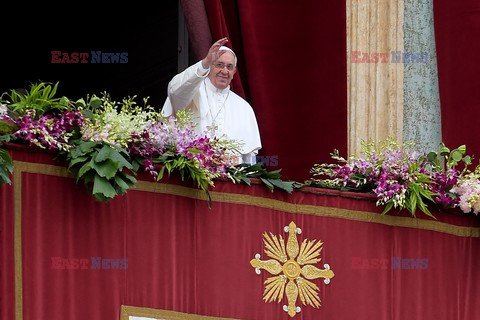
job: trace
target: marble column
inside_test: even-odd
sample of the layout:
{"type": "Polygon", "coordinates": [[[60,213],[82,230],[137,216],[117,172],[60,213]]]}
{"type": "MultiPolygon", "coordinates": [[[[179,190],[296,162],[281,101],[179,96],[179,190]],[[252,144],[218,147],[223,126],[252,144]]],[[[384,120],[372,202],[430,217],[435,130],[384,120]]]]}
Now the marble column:
{"type": "Polygon", "coordinates": [[[415,141],[419,149],[425,152],[436,150],[441,142],[441,117],[435,44],[433,18],[433,0],[405,0],[404,51],[416,54],[420,53],[426,58],[419,62],[404,63],[404,111],[403,138],[407,141],[415,141]]]}

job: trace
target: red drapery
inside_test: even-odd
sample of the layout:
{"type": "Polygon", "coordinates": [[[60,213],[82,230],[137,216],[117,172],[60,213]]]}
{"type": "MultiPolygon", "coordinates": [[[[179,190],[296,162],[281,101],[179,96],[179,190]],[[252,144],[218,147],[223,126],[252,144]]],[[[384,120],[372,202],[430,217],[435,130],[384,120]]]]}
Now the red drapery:
{"type": "Polygon", "coordinates": [[[437,56],[443,139],[447,146],[456,147],[462,144],[466,144],[468,153],[474,155],[476,159],[480,159],[480,146],[476,130],[480,122],[480,95],[479,84],[480,64],[478,58],[478,52],[480,52],[480,2],[476,0],[453,1],[445,0],[434,0],[434,21],[437,56]]]}
{"type": "Polygon", "coordinates": [[[121,305],[126,305],[237,319],[289,319],[282,307],[286,300],[266,304],[262,300],[264,282],[270,275],[264,271],[258,277],[248,262],[258,253],[267,261],[261,236],[265,232],[286,236],[282,229],[292,220],[302,229],[297,241],[317,239],[324,242],[319,268],[328,263],[336,274],[329,285],[317,280],[322,306],[318,309],[302,305],[302,311],[293,319],[476,319],[480,314],[480,272],[480,221],[476,218],[436,212],[439,222],[424,218],[413,219],[402,213],[382,217],[371,199],[350,197],[356,195],[312,189],[290,195],[280,192],[272,194],[261,186],[233,185],[227,182],[217,182],[213,193],[213,207],[209,210],[201,192],[181,182],[155,183],[141,180],[136,189],[108,203],[97,203],[65,173],[65,169],[45,155],[12,151],[16,167],[14,185],[0,188],[2,229],[1,238],[1,313],[2,319],[21,319],[15,313],[23,315],[23,319],[119,319],[121,305]],[[128,267],[123,269],[92,269],[92,258],[113,259],[128,259],[128,267]],[[425,259],[426,269],[392,269],[392,258],[425,259]],[[59,269],[56,258],[67,259],[71,264],[75,259],[88,261],[87,268],[59,269]]]}
{"type": "Polygon", "coordinates": [[[330,153],[336,148],[345,156],[347,151],[346,21],[346,5],[344,1],[321,2],[313,0],[303,1],[301,5],[294,5],[290,2],[243,0],[237,1],[205,0],[213,40],[226,36],[231,40],[230,44],[239,57],[239,74],[234,81],[242,80],[243,86],[236,81],[233,85],[233,89],[245,95],[254,108],[259,124],[263,147],[260,153],[261,156],[278,158],[278,168],[282,168],[284,177],[301,181],[309,177],[309,170],[314,163],[330,162],[330,153]]]}
{"type": "Polygon", "coordinates": [[[192,55],[198,61],[204,58],[211,45],[212,41],[208,20],[203,0],[181,0],[181,5],[189,34],[189,42],[192,55]]]}

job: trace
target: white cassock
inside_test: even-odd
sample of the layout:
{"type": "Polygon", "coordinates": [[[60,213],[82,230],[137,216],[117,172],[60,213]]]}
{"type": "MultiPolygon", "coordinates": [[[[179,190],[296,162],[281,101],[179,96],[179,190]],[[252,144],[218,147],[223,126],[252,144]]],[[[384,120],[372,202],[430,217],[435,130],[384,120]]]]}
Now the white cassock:
{"type": "Polygon", "coordinates": [[[213,85],[208,77],[210,69],[204,69],[200,61],[174,77],[170,82],[168,88],[168,96],[163,107],[162,112],[163,116],[168,117],[185,108],[190,109],[193,113],[194,119],[198,124],[196,128],[196,133],[204,133],[207,127],[216,126],[216,137],[224,137],[243,143],[241,152],[242,156],[241,162],[255,164],[256,155],[261,147],[261,143],[259,131],[254,111],[248,102],[230,90],[230,86],[224,89],[218,89],[213,85]]]}

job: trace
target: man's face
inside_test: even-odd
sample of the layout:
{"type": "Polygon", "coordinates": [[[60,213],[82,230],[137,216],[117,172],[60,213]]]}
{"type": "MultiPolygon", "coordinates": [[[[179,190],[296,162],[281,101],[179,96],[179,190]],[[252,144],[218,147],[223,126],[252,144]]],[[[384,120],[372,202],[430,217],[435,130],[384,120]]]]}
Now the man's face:
{"type": "Polygon", "coordinates": [[[218,89],[224,89],[228,87],[236,71],[234,55],[231,52],[227,51],[220,56],[213,64],[211,68],[210,72],[208,76],[213,85],[218,89]]]}

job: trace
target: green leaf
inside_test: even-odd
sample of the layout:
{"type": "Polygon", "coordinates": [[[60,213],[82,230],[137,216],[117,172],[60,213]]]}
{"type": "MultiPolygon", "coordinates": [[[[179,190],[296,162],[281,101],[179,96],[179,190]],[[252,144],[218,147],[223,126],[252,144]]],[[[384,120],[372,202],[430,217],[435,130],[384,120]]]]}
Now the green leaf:
{"type": "Polygon", "coordinates": [[[274,189],[274,188],[273,184],[267,179],[260,177],[260,179],[267,187],[272,193],[274,189]]]}
{"type": "Polygon", "coordinates": [[[427,157],[428,161],[433,162],[431,163],[435,162],[436,158],[437,160],[437,153],[433,151],[429,153],[428,153],[427,157]]]}
{"type": "Polygon", "coordinates": [[[104,178],[97,175],[95,175],[93,189],[92,194],[95,195],[99,194],[103,196],[108,199],[110,199],[116,196],[116,192],[114,188],[107,179],[104,178]]]}
{"type": "Polygon", "coordinates": [[[95,162],[101,162],[107,159],[112,159],[113,157],[113,148],[106,144],[104,144],[102,148],[100,150],[95,158],[95,162]]]}
{"type": "Polygon", "coordinates": [[[200,154],[203,153],[196,148],[188,148],[188,152],[190,152],[192,154],[200,154]]]}
{"type": "MultiPolygon", "coordinates": [[[[184,181],[185,177],[185,170],[180,169],[178,170],[182,181],[184,181]]],[[[190,170],[190,174],[193,180],[197,180],[196,179],[195,171],[194,171],[189,168],[190,170]]]]}
{"type": "MultiPolygon", "coordinates": [[[[123,167],[125,167],[129,169],[133,169],[133,167],[131,163],[127,160],[116,150],[110,146],[106,144],[105,144],[99,152],[95,159],[96,162],[102,162],[108,159],[116,163],[116,164],[119,169],[123,167]]],[[[122,149],[121,150],[126,153],[126,151],[122,149]]]]}
{"type": "Polygon", "coordinates": [[[83,112],[86,118],[93,120],[95,118],[95,114],[90,110],[89,109],[85,109],[83,112]]]}
{"type": "MultiPolygon", "coordinates": [[[[89,184],[93,182],[94,178],[96,175],[96,173],[92,170],[90,170],[84,175],[82,177],[83,182],[85,186],[88,189],[89,184]]],[[[78,178],[77,181],[78,183],[78,178]]]]}
{"type": "Polygon", "coordinates": [[[58,104],[57,106],[56,104],[56,108],[59,109],[64,109],[68,106],[70,102],[68,98],[66,97],[61,97],[58,104]]]}
{"type": "Polygon", "coordinates": [[[373,171],[373,167],[369,167],[365,172],[365,176],[369,176],[372,172],[373,171]]]}
{"type": "Polygon", "coordinates": [[[245,183],[250,186],[251,184],[251,179],[247,177],[242,176],[240,179],[245,183]]]}
{"type": "Polygon", "coordinates": [[[450,149],[448,147],[444,146],[441,146],[439,152],[440,156],[446,156],[450,153],[450,149]]]}
{"type": "Polygon", "coordinates": [[[157,180],[158,181],[159,181],[163,178],[165,169],[165,166],[162,166],[158,173],[157,180]]]}
{"type": "Polygon", "coordinates": [[[132,186],[137,182],[137,179],[135,177],[124,172],[120,172],[118,175],[125,181],[132,186]],[[126,181],[127,180],[129,181],[126,181]]]}
{"type": "Polygon", "coordinates": [[[451,158],[456,162],[457,162],[461,161],[463,156],[461,152],[457,150],[454,150],[451,154],[451,158]]]}
{"type": "Polygon", "coordinates": [[[86,156],[79,156],[81,157],[74,158],[69,162],[68,169],[70,169],[75,165],[78,163],[87,161],[89,158],[86,156]]]}
{"type": "Polygon", "coordinates": [[[139,159],[134,159],[134,161],[133,159],[131,163],[132,165],[132,171],[137,172],[140,168],[142,164],[139,159]]]}
{"type": "Polygon", "coordinates": [[[426,205],[422,202],[420,204],[419,202],[419,207],[421,211],[425,213],[427,215],[436,220],[437,218],[433,216],[429,210],[428,209],[426,205]]]}
{"type": "Polygon", "coordinates": [[[88,171],[92,169],[92,165],[91,167],[92,161],[88,161],[90,162],[85,163],[79,170],[77,174],[76,181],[78,182],[80,178],[82,178],[88,171]]]}
{"type": "Polygon", "coordinates": [[[183,156],[179,158],[174,161],[175,165],[175,167],[180,168],[178,169],[182,169],[184,167],[185,163],[185,159],[186,160],[183,156]]]}
{"type": "Polygon", "coordinates": [[[434,202],[433,198],[431,197],[437,195],[437,193],[430,191],[431,190],[421,188],[420,190],[420,194],[425,198],[433,202],[434,202]]]}
{"type": "Polygon", "coordinates": [[[114,179],[115,183],[121,188],[125,190],[129,188],[130,186],[130,184],[126,182],[119,176],[115,176],[114,179]]]}
{"type": "Polygon", "coordinates": [[[293,182],[282,181],[281,179],[269,179],[269,182],[280,189],[281,189],[289,193],[292,193],[293,191],[293,182]]]}
{"type": "Polygon", "coordinates": [[[93,194],[94,198],[99,202],[107,202],[111,199],[109,198],[108,198],[101,194],[93,194]]]}
{"type": "Polygon", "coordinates": [[[393,206],[393,202],[388,202],[385,207],[381,214],[383,215],[387,213],[389,211],[390,211],[393,206]]]}
{"type": "Polygon", "coordinates": [[[95,170],[100,177],[104,177],[107,179],[112,179],[116,174],[119,168],[118,169],[118,164],[109,159],[105,161],[101,162],[96,162],[92,160],[90,163],[91,167],[95,170]]]}
{"type": "Polygon", "coordinates": [[[165,162],[164,166],[165,166],[168,172],[169,176],[170,176],[172,169],[172,162],[168,161],[169,162],[165,162]]]}
{"type": "Polygon", "coordinates": [[[92,96],[92,98],[91,98],[89,103],[91,107],[93,107],[95,109],[101,107],[102,103],[102,100],[96,96],[92,96]]]}
{"type": "Polygon", "coordinates": [[[86,141],[79,144],[79,148],[82,153],[82,155],[88,153],[90,153],[97,144],[99,144],[99,142],[90,141],[86,141]]]}
{"type": "Polygon", "coordinates": [[[75,107],[78,109],[79,108],[85,108],[86,106],[85,100],[82,98],[78,99],[75,103],[75,107]]]}
{"type": "Polygon", "coordinates": [[[9,177],[10,173],[2,167],[0,165],[0,185],[2,185],[6,183],[9,184],[11,184],[11,181],[9,177]]]}
{"type": "Polygon", "coordinates": [[[409,211],[414,215],[417,208],[417,200],[420,200],[419,202],[421,202],[420,196],[419,193],[415,193],[415,195],[411,197],[410,198],[410,206],[409,211]]]}
{"type": "Polygon", "coordinates": [[[407,196],[405,199],[404,207],[408,210],[411,211],[410,209],[411,207],[412,197],[414,196],[407,196]]]}
{"type": "Polygon", "coordinates": [[[13,163],[13,162],[8,151],[5,150],[0,148],[0,158],[2,161],[4,167],[8,172],[13,173],[13,168],[14,170],[13,163]]]}

